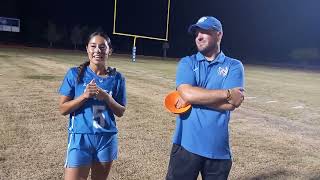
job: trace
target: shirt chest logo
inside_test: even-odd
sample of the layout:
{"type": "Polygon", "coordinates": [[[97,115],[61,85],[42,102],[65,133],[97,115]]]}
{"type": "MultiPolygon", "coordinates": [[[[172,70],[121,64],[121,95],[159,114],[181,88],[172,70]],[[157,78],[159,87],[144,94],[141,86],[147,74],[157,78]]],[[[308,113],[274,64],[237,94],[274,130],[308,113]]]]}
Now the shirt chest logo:
{"type": "Polygon", "coordinates": [[[223,69],[223,67],[219,67],[217,72],[219,73],[217,74],[223,77],[225,77],[228,73],[228,67],[224,67],[223,69]]]}

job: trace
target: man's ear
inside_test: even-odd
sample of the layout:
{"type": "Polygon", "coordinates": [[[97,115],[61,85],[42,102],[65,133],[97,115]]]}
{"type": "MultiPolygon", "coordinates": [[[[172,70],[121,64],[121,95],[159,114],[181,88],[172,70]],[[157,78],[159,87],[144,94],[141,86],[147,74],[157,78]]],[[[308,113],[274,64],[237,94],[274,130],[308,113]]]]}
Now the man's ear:
{"type": "Polygon", "coordinates": [[[217,37],[219,42],[223,41],[222,40],[223,34],[224,33],[220,31],[218,32],[217,33],[217,37]]]}
{"type": "Polygon", "coordinates": [[[221,40],[223,35],[223,32],[220,31],[219,33],[218,31],[218,35],[221,40]]]}

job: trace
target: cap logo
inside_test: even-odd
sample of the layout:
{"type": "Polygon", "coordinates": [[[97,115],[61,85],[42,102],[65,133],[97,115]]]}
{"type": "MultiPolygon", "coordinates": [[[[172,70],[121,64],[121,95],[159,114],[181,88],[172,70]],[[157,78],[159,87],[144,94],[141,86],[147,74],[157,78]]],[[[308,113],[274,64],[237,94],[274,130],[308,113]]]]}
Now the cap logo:
{"type": "Polygon", "coordinates": [[[199,19],[197,23],[201,23],[205,21],[207,18],[208,17],[203,17],[199,19]]]}

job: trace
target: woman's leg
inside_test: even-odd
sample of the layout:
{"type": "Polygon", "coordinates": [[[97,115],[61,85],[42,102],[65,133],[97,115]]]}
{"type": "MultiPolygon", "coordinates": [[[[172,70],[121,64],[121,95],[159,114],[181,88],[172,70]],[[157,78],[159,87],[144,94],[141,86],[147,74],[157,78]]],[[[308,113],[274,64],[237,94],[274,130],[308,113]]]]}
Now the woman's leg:
{"type": "Polygon", "coordinates": [[[65,166],[65,180],[86,180],[88,176],[90,168],[92,163],[92,159],[90,142],[88,139],[87,135],[83,134],[69,134],[69,140],[66,157],[65,166]]]}
{"type": "Polygon", "coordinates": [[[63,179],[68,180],[86,180],[88,176],[90,168],[91,167],[78,167],[76,168],[65,168],[65,178],[63,179]]]}
{"type": "Polygon", "coordinates": [[[99,162],[94,163],[91,169],[91,179],[94,180],[106,180],[108,176],[112,165],[112,161],[110,162],[103,163],[99,162]]]}

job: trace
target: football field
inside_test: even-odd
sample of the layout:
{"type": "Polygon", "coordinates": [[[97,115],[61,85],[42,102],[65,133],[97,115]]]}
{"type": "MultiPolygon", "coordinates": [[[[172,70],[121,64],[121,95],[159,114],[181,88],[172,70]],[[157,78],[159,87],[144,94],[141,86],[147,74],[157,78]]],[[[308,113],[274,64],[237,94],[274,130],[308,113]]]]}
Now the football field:
{"type": "MultiPolygon", "coordinates": [[[[231,180],[246,179],[320,179],[320,71],[306,71],[302,70],[250,65],[245,64],[246,85],[245,100],[241,107],[233,112],[230,123],[230,137],[233,155],[233,164],[230,176],[231,180]]],[[[26,48],[8,48],[0,47],[0,175],[0,179],[6,180],[25,179],[63,179],[64,161],[67,143],[67,133],[68,117],[60,115],[58,107],[59,96],[57,91],[68,68],[81,64],[86,57],[85,52],[26,48]]],[[[109,65],[115,67],[126,77],[128,106],[125,115],[117,120],[117,124],[119,131],[119,158],[114,162],[109,179],[161,180],[165,178],[171,147],[171,139],[175,125],[175,117],[166,111],[163,105],[164,96],[169,92],[175,89],[175,71],[178,59],[165,60],[148,57],[137,57],[137,61],[132,63],[129,56],[111,55],[109,65]]]]}

